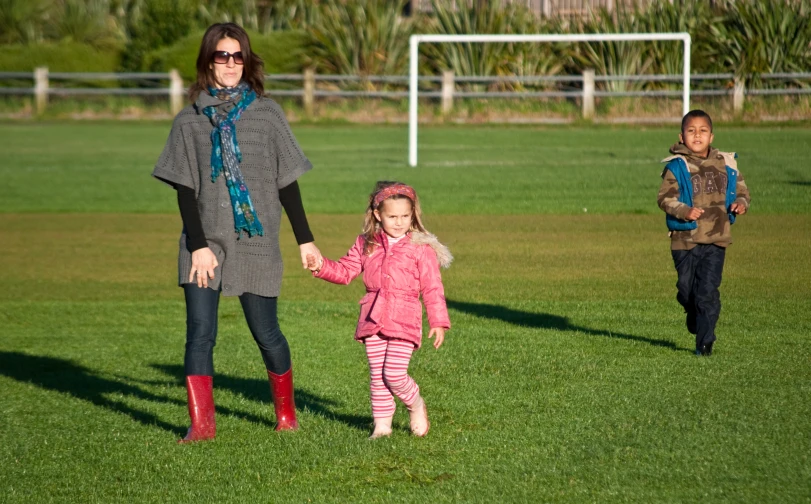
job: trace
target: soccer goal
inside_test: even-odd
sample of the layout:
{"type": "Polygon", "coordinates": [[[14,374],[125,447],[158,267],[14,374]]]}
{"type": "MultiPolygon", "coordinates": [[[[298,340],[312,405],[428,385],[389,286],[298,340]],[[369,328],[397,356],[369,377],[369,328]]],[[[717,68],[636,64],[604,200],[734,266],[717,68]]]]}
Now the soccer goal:
{"type": "Polygon", "coordinates": [[[417,164],[418,75],[418,48],[420,43],[466,42],[473,43],[504,42],[589,42],[612,41],[683,41],[684,58],[683,75],[683,115],[689,111],[690,89],[690,57],[691,37],[687,32],[678,33],[643,33],[621,34],[536,34],[514,35],[502,34],[484,35],[411,35],[410,40],[409,97],[409,164],[414,168],[417,164]]]}

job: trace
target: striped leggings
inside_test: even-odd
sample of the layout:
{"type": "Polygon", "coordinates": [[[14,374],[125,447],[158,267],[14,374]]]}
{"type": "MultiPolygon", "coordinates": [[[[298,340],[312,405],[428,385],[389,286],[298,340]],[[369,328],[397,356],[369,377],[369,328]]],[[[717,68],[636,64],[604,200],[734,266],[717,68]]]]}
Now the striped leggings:
{"type": "Polygon", "coordinates": [[[395,411],[395,404],[393,396],[397,396],[409,408],[413,405],[419,393],[419,388],[415,381],[407,374],[408,366],[415,346],[410,342],[397,339],[382,339],[376,335],[363,339],[365,345],[370,371],[370,387],[373,418],[384,418],[393,416],[395,411]]]}

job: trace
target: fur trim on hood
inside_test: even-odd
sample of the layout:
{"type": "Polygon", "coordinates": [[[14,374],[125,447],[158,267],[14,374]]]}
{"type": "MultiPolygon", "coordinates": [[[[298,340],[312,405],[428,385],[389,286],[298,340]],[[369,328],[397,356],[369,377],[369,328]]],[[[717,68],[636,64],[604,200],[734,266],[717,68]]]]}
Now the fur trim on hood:
{"type": "Polygon", "coordinates": [[[449,268],[453,260],[453,256],[447,247],[440,242],[434,234],[427,232],[424,233],[416,231],[411,233],[411,243],[418,245],[429,245],[435,252],[440,266],[445,269],[449,268]]]}

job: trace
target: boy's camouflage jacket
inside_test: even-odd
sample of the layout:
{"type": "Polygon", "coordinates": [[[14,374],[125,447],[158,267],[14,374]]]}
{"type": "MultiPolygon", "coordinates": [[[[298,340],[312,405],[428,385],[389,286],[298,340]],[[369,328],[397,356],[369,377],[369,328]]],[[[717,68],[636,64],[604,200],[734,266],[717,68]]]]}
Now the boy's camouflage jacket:
{"type": "MultiPolygon", "coordinates": [[[[728,167],[737,172],[735,202],[749,208],[750,196],[744,177],[737,169],[734,153],[725,153],[711,147],[707,158],[698,157],[683,144],[676,144],[669,149],[673,155],[662,161],[666,163],[678,157],[686,163],[690,178],[693,207],[700,208],[705,211],[696,222],[695,229],[675,230],[670,232],[672,250],[688,250],[699,244],[714,244],[725,247],[732,243],[727,201],[728,167]]],[[[680,201],[680,187],[676,176],[670,169],[665,169],[662,174],[663,180],[657,198],[659,207],[669,215],[683,222],[690,209],[689,205],[680,201]]]]}

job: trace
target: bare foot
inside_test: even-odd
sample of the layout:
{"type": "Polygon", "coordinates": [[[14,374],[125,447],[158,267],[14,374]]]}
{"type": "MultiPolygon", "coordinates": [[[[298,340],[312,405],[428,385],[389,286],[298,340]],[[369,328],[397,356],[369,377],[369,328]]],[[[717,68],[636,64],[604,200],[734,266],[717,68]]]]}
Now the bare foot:
{"type": "Polygon", "coordinates": [[[430,423],[428,419],[426,404],[420,395],[409,410],[410,414],[410,425],[412,433],[416,436],[423,437],[427,434],[430,428],[430,423]]]}
{"type": "Polygon", "coordinates": [[[378,418],[374,419],[374,429],[373,433],[369,437],[369,439],[376,439],[384,437],[390,437],[392,433],[392,429],[391,426],[393,417],[389,417],[385,418],[378,418]]]}

